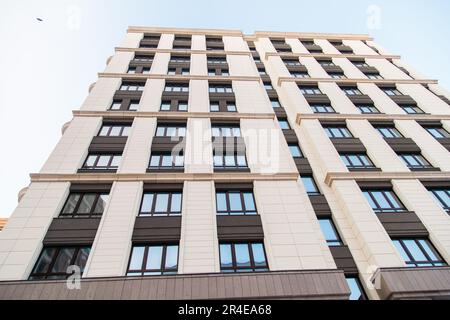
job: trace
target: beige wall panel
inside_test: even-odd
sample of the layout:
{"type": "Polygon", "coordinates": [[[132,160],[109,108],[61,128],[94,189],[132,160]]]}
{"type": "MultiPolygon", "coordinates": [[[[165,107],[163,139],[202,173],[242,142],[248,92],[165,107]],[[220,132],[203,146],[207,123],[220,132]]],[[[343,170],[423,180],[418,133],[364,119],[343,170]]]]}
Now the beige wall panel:
{"type": "Polygon", "coordinates": [[[211,124],[209,119],[189,118],[187,125],[186,147],[185,154],[185,173],[213,173],[213,165],[211,137],[211,124]]]}
{"type": "Polygon", "coordinates": [[[319,88],[322,92],[328,96],[331,101],[331,105],[332,105],[336,112],[340,113],[349,114],[359,114],[359,111],[347,96],[342,90],[336,83],[319,82],[319,88]]]}
{"type": "Polygon", "coordinates": [[[112,102],[115,91],[118,90],[121,84],[121,78],[99,78],[90,92],[88,96],[83,103],[80,109],[84,111],[106,111],[110,106],[112,102]]]}
{"type": "Polygon", "coordinates": [[[155,53],[155,55],[150,72],[150,74],[167,74],[168,68],[168,62],[169,64],[171,54],[169,53],[165,53],[157,52],[159,53],[155,53]]]}
{"type": "Polygon", "coordinates": [[[188,109],[189,112],[209,112],[210,108],[209,105],[208,80],[190,80],[190,87],[188,109]]]}
{"type": "Polygon", "coordinates": [[[96,238],[92,246],[90,254],[83,277],[104,277],[125,276],[131,252],[131,239],[136,216],[138,212],[142,196],[143,182],[115,182],[111,190],[108,204],[104,211],[97,233],[96,238]]]}
{"type": "Polygon", "coordinates": [[[350,79],[366,79],[367,77],[356,67],[346,58],[333,58],[332,60],[336,65],[341,67],[346,77],[350,79]]]}
{"type": "Polygon", "coordinates": [[[182,221],[182,230],[180,243],[179,262],[179,274],[220,272],[219,251],[219,246],[217,236],[216,216],[215,207],[215,190],[213,181],[187,181],[184,183],[183,198],[182,221]]]}
{"type": "Polygon", "coordinates": [[[132,60],[134,56],[134,52],[125,52],[117,51],[112,58],[106,67],[104,72],[109,73],[127,73],[130,61],[132,60]]]}
{"type": "Polygon", "coordinates": [[[382,113],[393,114],[405,114],[405,112],[376,85],[372,83],[359,83],[358,86],[362,93],[367,94],[373,100],[374,104],[378,110],[382,113]]]}
{"type": "Polygon", "coordinates": [[[410,79],[410,77],[394,65],[387,60],[385,59],[366,59],[366,63],[370,66],[375,67],[379,72],[382,77],[386,79],[410,79]]]}
{"type": "Polygon", "coordinates": [[[272,113],[273,111],[269,100],[260,81],[233,81],[232,85],[233,89],[235,95],[238,112],[249,113],[272,113]]]}
{"type": "Polygon", "coordinates": [[[433,93],[434,93],[438,95],[442,95],[446,97],[448,98],[446,99],[450,99],[450,91],[449,91],[445,88],[438,84],[430,84],[428,85],[430,89],[433,93]]]}
{"type": "Polygon", "coordinates": [[[153,136],[156,130],[157,121],[156,118],[134,118],[133,124],[131,132],[123,152],[122,161],[119,168],[118,173],[145,173],[149,163],[151,146],[153,136]]]}
{"type": "Polygon", "coordinates": [[[252,77],[258,76],[257,70],[255,66],[251,57],[247,55],[227,55],[227,60],[229,67],[230,76],[254,76],[252,77]]]}
{"type": "Polygon", "coordinates": [[[125,36],[125,37],[121,43],[120,43],[119,47],[132,48],[138,48],[141,40],[142,40],[143,36],[143,33],[127,33],[125,36]]]}
{"type": "Polygon", "coordinates": [[[294,113],[299,113],[312,114],[313,112],[310,107],[307,101],[301,93],[296,83],[292,82],[283,82],[281,86],[281,90],[278,91],[279,98],[281,102],[287,113],[296,114],[294,113]]]}
{"type": "Polygon", "coordinates": [[[146,111],[155,112],[160,110],[161,101],[162,101],[161,95],[164,89],[165,85],[165,79],[148,79],[145,86],[145,89],[141,98],[138,111],[146,111]]]}
{"type": "Polygon", "coordinates": [[[273,75],[279,77],[290,77],[291,75],[287,68],[280,57],[278,56],[269,56],[268,59],[268,63],[266,69],[267,74],[273,75]]]}
{"type": "Polygon", "coordinates": [[[201,75],[205,76],[208,74],[207,71],[207,58],[206,54],[192,54],[191,57],[190,70],[190,74],[193,75],[201,75]]]}
{"type": "Polygon", "coordinates": [[[40,171],[40,173],[52,173],[69,174],[76,173],[79,168],[83,165],[88,152],[88,148],[94,136],[96,136],[101,127],[102,119],[99,117],[74,117],[66,130],[40,171]]]}
{"type": "Polygon", "coordinates": [[[174,38],[174,34],[170,34],[165,33],[161,34],[160,40],[158,44],[158,49],[172,49],[173,42],[174,38]]]}
{"type": "Polygon", "coordinates": [[[245,52],[249,52],[248,46],[242,37],[234,36],[223,36],[224,47],[225,51],[234,51],[245,52]]]}
{"type": "Polygon", "coordinates": [[[399,59],[393,59],[393,61],[397,66],[405,68],[411,75],[414,79],[427,79],[429,78],[425,75],[416,70],[404,61],[405,60],[399,59]]]}
{"type": "Polygon", "coordinates": [[[372,40],[368,40],[367,43],[369,45],[377,49],[381,55],[392,55],[392,53],[372,40]]]}
{"type": "Polygon", "coordinates": [[[307,49],[305,47],[298,39],[288,38],[286,39],[286,43],[290,45],[293,53],[303,53],[301,54],[309,53],[307,49]]]}
{"type": "Polygon", "coordinates": [[[262,61],[263,59],[264,61],[264,54],[268,52],[276,53],[276,51],[269,38],[261,37],[262,38],[258,38],[258,40],[254,42],[255,44],[255,46],[260,55],[262,61]]]}
{"type": "Polygon", "coordinates": [[[9,219],[8,223],[0,233],[0,280],[26,280],[40,254],[42,247],[42,241],[53,218],[57,216],[61,210],[69,191],[69,182],[35,182],[30,184],[28,190],[21,200],[9,219]]]}
{"type": "Polygon", "coordinates": [[[315,44],[319,45],[322,49],[324,54],[341,54],[328,40],[324,39],[315,39],[315,44]]]}
{"type": "Polygon", "coordinates": [[[348,46],[352,48],[354,53],[354,54],[361,55],[379,55],[362,41],[360,40],[342,40],[343,44],[348,46]]]}
{"type": "Polygon", "coordinates": [[[206,50],[205,37],[204,35],[192,35],[191,45],[191,49],[194,50],[206,50]]]}
{"type": "Polygon", "coordinates": [[[409,95],[415,100],[417,104],[423,111],[427,113],[438,114],[450,114],[450,110],[449,106],[442,100],[423,86],[419,84],[397,84],[397,88],[405,95],[409,95]]]}
{"type": "Polygon", "coordinates": [[[300,61],[307,69],[310,76],[310,77],[315,78],[327,78],[331,77],[328,74],[317,61],[315,58],[311,57],[300,57],[300,61]]]}

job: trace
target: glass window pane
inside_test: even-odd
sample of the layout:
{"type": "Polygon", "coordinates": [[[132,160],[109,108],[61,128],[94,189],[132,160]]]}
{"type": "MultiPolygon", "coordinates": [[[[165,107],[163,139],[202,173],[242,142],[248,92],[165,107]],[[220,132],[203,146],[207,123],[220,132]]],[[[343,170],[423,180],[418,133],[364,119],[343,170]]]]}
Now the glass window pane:
{"type": "Polygon", "coordinates": [[[217,192],[219,193],[216,193],[217,210],[220,211],[225,211],[227,210],[226,201],[226,194],[222,192],[217,192]]]}
{"type": "Polygon", "coordinates": [[[362,296],[362,293],[355,278],[346,278],[347,283],[350,289],[351,294],[350,295],[349,300],[360,300],[362,296]]]}
{"type": "Polygon", "coordinates": [[[168,201],[169,195],[166,193],[160,193],[156,195],[156,199],[155,212],[167,212],[168,210],[168,201]]]}
{"type": "Polygon", "coordinates": [[[106,203],[108,199],[108,194],[103,194],[99,196],[94,210],[94,213],[103,213],[106,206],[106,203]]]}
{"type": "Polygon", "coordinates": [[[162,162],[161,166],[164,167],[171,167],[172,165],[172,156],[170,155],[163,155],[162,158],[162,162]]]}
{"type": "Polygon", "coordinates": [[[390,201],[393,204],[394,208],[400,208],[404,207],[402,205],[397,199],[391,191],[383,193],[385,194],[385,195],[390,201]]]}
{"type": "Polygon", "coordinates": [[[215,166],[223,166],[223,160],[222,156],[215,156],[213,157],[214,165],[215,166]]]}
{"type": "Polygon", "coordinates": [[[384,196],[384,193],[380,191],[375,191],[371,192],[372,195],[380,208],[391,208],[390,204],[389,204],[384,196]]]}
{"type": "Polygon", "coordinates": [[[178,110],[181,111],[187,111],[188,109],[188,104],[186,103],[179,103],[178,106],[178,110]]]}
{"type": "Polygon", "coordinates": [[[33,271],[33,273],[46,273],[48,269],[53,257],[54,257],[56,250],[56,248],[44,248],[35,267],[33,271]]]}
{"type": "Polygon", "coordinates": [[[245,208],[248,211],[254,211],[256,210],[254,200],[253,193],[251,192],[246,192],[244,193],[243,193],[245,208]]]}
{"type": "Polygon", "coordinates": [[[152,207],[154,195],[153,193],[148,193],[144,194],[141,207],[141,212],[150,212],[152,207]]]}
{"type": "Polygon", "coordinates": [[[241,197],[239,192],[231,192],[233,193],[229,193],[229,195],[230,209],[233,211],[241,211],[242,209],[241,197]]]}
{"type": "Polygon", "coordinates": [[[158,125],[156,132],[156,136],[160,137],[164,136],[165,132],[165,127],[159,126],[158,125]]]}
{"type": "Polygon", "coordinates": [[[290,150],[292,156],[295,157],[301,157],[301,155],[300,148],[297,146],[289,146],[289,150],[290,150]]]}
{"type": "Polygon", "coordinates": [[[98,157],[100,158],[99,159],[97,165],[99,167],[104,167],[108,166],[111,156],[107,155],[102,155],[98,157]]]}
{"type": "Polygon", "coordinates": [[[98,157],[94,155],[90,155],[90,157],[89,155],[86,161],[86,166],[91,167],[93,166],[97,158],[98,157]]]}
{"type": "Polygon", "coordinates": [[[66,273],[67,269],[67,268],[70,264],[75,252],[75,248],[61,248],[59,252],[51,271],[52,272],[59,272],[66,273]]]}
{"type": "Polygon", "coordinates": [[[241,133],[240,128],[233,128],[233,136],[236,137],[240,137],[241,135],[241,133]]]}
{"type": "Polygon", "coordinates": [[[122,136],[126,137],[124,136],[129,136],[129,131],[130,133],[131,127],[129,126],[125,126],[123,127],[122,136]]]}
{"type": "Polygon", "coordinates": [[[145,248],[144,246],[135,246],[134,248],[133,246],[132,254],[130,262],[129,270],[138,270],[142,269],[143,259],[145,248]]]}
{"type": "Polygon", "coordinates": [[[408,255],[403,248],[398,240],[393,240],[393,243],[396,248],[399,252],[405,262],[411,261],[408,255]]]}
{"type": "Polygon", "coordinates": [[[312,177],[301,177],[301,179],[303,183],[307,193],[317,193],[318,191],[312,177]]]}
{"type": "Polygon", "coordinates": [[[414,240],[403,240],[403,242],[412,256],[415,261],[425,261],[427,260],[425,256],[417,244],[414,240]]]}
{"type": "Polygon", "coordinates": [[[243,155],[239,155],[238,154],[237,159],[238,166],[242,167],[246,167],[247,165],[246,161],[246,157],[243,155]]]}
{"type": "Polygon", "coordinates": [[[232,262],[231,245],[229,244],[220,244],[220,257],[221,267],[232,267],[232,262]]]}
{"type": "Polygon", "coordinates": [[[178,246],[176,245],[172,245],[174,246],[167,246],[166,251],[166,255],[165,268],[168,269],[177,269],[178,255],[178,246]]]}
{"type": "Polygon", "coordinates": [[[184,163],[184,156],[182,155],[178,155],[180,156],[176,156],[175,159],[175,166],[178,167],[183,167],[184,163]]]}
{"type": "Polygon", "coordinates": [[[236,106],[233,104],[227,104],[227,111],[231,112],[235,112],[236,110],[236,106]]]}
{"type": "Polygon", "coordinates": [[[234,166],[236,165],[235,161],[235,157],[233,156],[226,155],[225,157],[224,155],[225,165],[226,166],[234,166]]]}
{"type": "Polygon", "coordinates": [[[181,212],[181,202],[182,198],[181,193],[174,193],[172,194],[171,205],[171,212],[181,212]]]}
{"type": "Polygon", "coordinates": [[[146,269],[154,269],[158,270],[161,269],[162,257],[162,253],[163,247],[161,246],[152,246],[148,247],[148,253],[147,258],[146,269]]]}
{"type": "Polygon", "coordinates": [[[377,207],[376,203],[375,203],[371,197],[369,192],[365,191],[363,193],[366,199],[369,203],[372,209],[376,209],[377,207]]]}
{"type": "Polygon", "coordinates": [[[80,267],[81,272],[84,272],[84,270],[87,260],[89,256],[90,251],[90,247],[86,247],[84,248],[80,248],[78,252],[77,256],[73,264],[79,267],[80,267]]]}
{"type": "Polygon", "coordinates": [[[84,194],[82,198],[78,209],[77,212],[77,213],[81,214],[85,214],[90,213],[95,199],[96,199],[96,195],[94,194],[84,194]]]}
{"type": "Polygon", "coordinates": [[[256,267],[257,266],[265,266],[267,265],[264,253],[263,243],[253,243],[252,245],[253,259],[256,267]]]}
{"type": "Polygon", "coordinates": [[[210,107],[210,111],[214,112],[218,112],[219,110],[219,104],[211,104],[210,107]]]}
{"type": "Polygon", "coordinates": [[[235,244],[235,247],[236,263],[238,267],[248,266],[252,265],[250,263],[250,258],[249,254],[248,245],[246,244],[235,244]]]}
{"type": "Polygon", "coordinates": [[[119,136],[121,131],[121,127],[119,126],[113,126],[111,129],[110,136],[119,136]]]}
{"type": "Polygon", "coordinates": [[[426,240],[422,239],[421,239],[419,240],[418,240],[423,249],[431,259],[431,260],[435,261],[440,260],[436,255],[432,249],[431,248],[429,244],[426,240]]]}
{"type": "Polygon", "coordinates": [[[151,157],[150,166],[153,167],[158,167],[159,165],[160,160],[160,156],[158,155],[152,155],[151,157]]]}
{"type": "Polygon", "coordinates": [[[339,241],[339,238],[335,231],[335,230],[330,219],[319,219],[319,223],[322,231],[327,241],[339,241]]]}
{"type": "Polygon", "coordinates": [[[114,155],[111,163],[111,167],[118,167],[120,164],[122,156],[120,155],[114,155]]]}
{"type": "Polygon", "coordinates": [[[73,213],[80,196],[79,194],[70,194],[68,199],[64,207],[62,212],[67,214],[69,213],[73,213]]]}
{"type": "Polygon", "coordinates": [[[103,126],[101,129],[101,130],[99,134],[99,136],[107,136],[108,132],[109,132],[110,126],[103,126]]]}

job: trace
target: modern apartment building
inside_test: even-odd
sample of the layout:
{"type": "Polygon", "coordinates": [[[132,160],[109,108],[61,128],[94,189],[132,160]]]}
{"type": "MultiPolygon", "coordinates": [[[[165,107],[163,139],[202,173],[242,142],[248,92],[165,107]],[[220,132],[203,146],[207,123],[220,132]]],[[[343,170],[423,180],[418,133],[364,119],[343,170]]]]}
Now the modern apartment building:
{"type": "Polygon", "coordinates": [[[19,192],[19,203],[0,236],[0,299],[215,299],[219,298],[312,299],[450,299],[450,93],[406,64],[365,35],[282,32],[256,32],[251,36],[235,30],[182,29],[131,27],[95,83],[90,86],[88,97],[63,127],[61,139],[39,173],[32,173],[30,185],[19,192]],[[74,289],[67,285],[68,272],[81,275],[80,287],[74,289]]]}

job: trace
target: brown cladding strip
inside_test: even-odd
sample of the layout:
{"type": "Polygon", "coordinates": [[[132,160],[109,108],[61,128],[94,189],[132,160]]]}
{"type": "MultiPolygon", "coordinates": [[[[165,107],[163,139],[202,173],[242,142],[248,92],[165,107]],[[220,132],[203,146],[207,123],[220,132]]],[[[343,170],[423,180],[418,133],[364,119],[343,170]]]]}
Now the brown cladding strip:
{"type": "Polygon", "coordinates": [[[348,299],[350,292],[343,272],[339,270],[302,270],[298,271],[285,271],[227,274],[218,273],[164,276],[100,278],[82,278],[80,290],[68,290],[66,280],[60,281],[16,281],[0,282],[0,299],[76,299],[80,300],[113,299],[139,299],[143,300],[154,299],[162,300],[167,299],[185,300],[190,299],[322,299],[348,299]],[[9,290],[11,286],[14,290],[9,290]]]}
{"type": "Polygon", "coordinates": [[[361,189],[388,189],[392,188],[392,184],[390,180],[375,180],[371,181],[357,181],[357,183],[361,189]]]}
{"type": "Polygon", "coordinates": [[[43,241],[43,245],[62,245],[66,244],[75,245],[88,245],[93,244],[101,218],[57,218],[53,219],[43,241]]]}
{"type": "Polygon", "coordinates": [[[217,229],[218,237],[219,241],[230,240],[237,240],[241,241],[248,240],[261,240],[264,238],[264,234],[261,219],[259,215],[255,215],[227,216],[217,215],[217,229]]]}
{"type": "Polygon", "coordinates": [[[179,242],[181,235],[181,216],[169,216],[159,217],[153,216],[151,217],[137,217],[135,223],[132,238],[133,243],[153,243],[172,242],[172,241],[179,242]]]}
{"type": "Polygon", "coordinates": [[[385,140],[393,150],[397,153],[419,153],[422,151],[421,150],[411,138],[405,138],[401,137],[403,138],[385,138],[385,140]]]}
{"type": "Polygon", "coordinates": [[[109,192],[112,186],[112,183],[97,184],[93,183],[85,183],[81,184],[77,183],[73,183],[70,187],[70,191],[73,192],[109,192]]]}
{"type": "Polygon", "coordinates": [[[414,212],[403,212],[399,213],[378,213],[376,214],[378,218],[382,224],[387,233],[392,237],[399,237],[406,236],[417,237],[428,236],[428,231],[419,218],[414,212]]]}
{"type": "Polygon", "coordinates": [[[358,274],[358,270],[356,264],[348,247],[349,246],[340,245],[342,246],[330,246],[329,248],[336,264],[337,268],[342,270],[347,274],[358,274]]]}
{"type": "Polygon", "coordinates": [[[332,213],[327,201],[324,195],[310,195],[309,198],[312,206],[314,210],[317,217],[330,217],[332,213]]]}
{"type": "Polygon", "coordinates": [[[296,158],[298,157],[294,158],[294,161],[296,165],[297,169],[301,176],[302,174],[305,175],[312,174],[313,172],[311,167],[307,158],[296,158]]]}
{"type": "Polygon", "coordinates": [[[122,137],[102,136],[94,136],[89,147],[89,152],[123,152],[124,149],[127,141],[127,137],[122,137]]]}
{"type": "Polygon", "coordinates": [[[216,191],[221,190],[253,190],[253,184],[251,183],[215,183],[215,187],[216,191]]]}
{"type": "Polygon", "coordinates": [[[183,184],[181,183],[159,183],[151,184],[145,183],[143,189],[145,191],[181,191],[183,188],[183,184]]]}
{"type": "Polygon", "coordinates": [[[366,153],[366,149],[364,145],[359,138],[330,138],[331,141],[338,152],[339,153],[366,153]]]}

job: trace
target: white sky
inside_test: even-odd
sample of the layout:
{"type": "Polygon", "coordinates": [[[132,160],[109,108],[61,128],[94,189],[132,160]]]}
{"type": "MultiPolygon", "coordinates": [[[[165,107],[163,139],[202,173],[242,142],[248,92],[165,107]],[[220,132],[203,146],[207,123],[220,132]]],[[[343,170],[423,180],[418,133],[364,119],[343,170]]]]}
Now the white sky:
{"type": "Polygon", "coordinates": [[[242,29],[246,34],[258,30],[313,32],[369,33],[379,43],[395,54],[399,54],[416,69],[434,79],[438,79],[445,88],[450,89],[450,70],[448,60],[450,49],[450,18],[450,1],[444,0],[382,0],[376,1],[356,0],[326,1],[322,0],[262,1],[224,0],[220,1],[204,0],[192,1],[96,0],[73,1],[63,0],[0,0],[0,141],[2,153],[0,160],[0,217],[9,217],[17,204],[17,192],[29,184],[29,173],[38,172],[61,136],[61,126],[71,119],[71,110],[79,108],[88,93],[88,86],[95,81],[97,72],[103,71],[107,57],[113,54],[113,48],[119,44],[128,25],[242,29]],[[367,11],[374,4],[380,11],[380,24],[370,29],[367,11]],[[43,18],[44,22],[37,22],[36,17],[43,18]]]}

